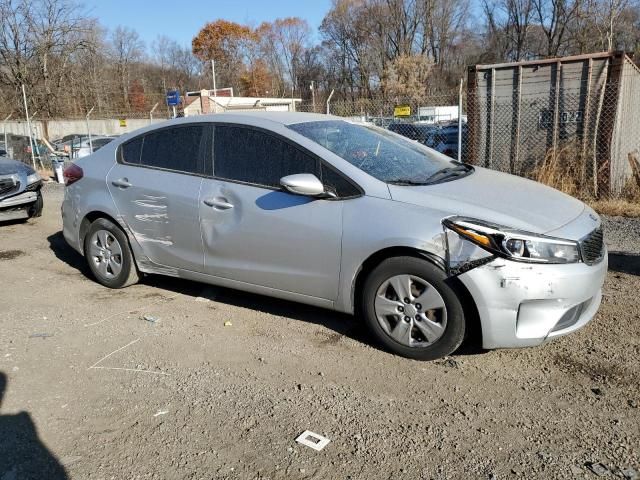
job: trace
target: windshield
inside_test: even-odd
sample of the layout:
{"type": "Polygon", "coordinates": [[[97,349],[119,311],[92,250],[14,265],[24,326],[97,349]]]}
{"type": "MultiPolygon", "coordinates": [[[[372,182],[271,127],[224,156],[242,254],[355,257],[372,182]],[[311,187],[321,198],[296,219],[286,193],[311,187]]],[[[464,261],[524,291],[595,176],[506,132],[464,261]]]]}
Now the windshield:
{"type": "Polygon", "coordinates": [[[427,182],[436,172],[456,166],[443,155],[422,146],[416,142],[397,136],[377,127],[352,124],[344,121],[328,121],[308,122],[290,125],[289,128],[314,141],[368,174],[387,183],[399,183],[416,184],[427,182]]]}

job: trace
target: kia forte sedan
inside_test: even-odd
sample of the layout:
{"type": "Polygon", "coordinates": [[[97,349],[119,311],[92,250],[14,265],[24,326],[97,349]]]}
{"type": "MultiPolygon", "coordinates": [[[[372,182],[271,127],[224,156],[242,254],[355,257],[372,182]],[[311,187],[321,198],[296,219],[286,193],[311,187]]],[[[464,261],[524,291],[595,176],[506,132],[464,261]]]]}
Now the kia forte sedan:
{"type": "Polygon", "coordinates": [[[65,239],[84,256],[97,281],[113,289],[134,284],[142,274],[169,275],[286,299],[358,315],[382,346],[399,355],[424,360],[445,356],[456,350],[469,332],[479,332],[484,348],[533,346],[579,329],[592,319],[601,303],[601,289],[607,268],[600,218],[584,203],[539,183],[456,162],[416,142],[378,127],[350,123],[336,117],[315,114],[251,112],[176,119],[122,136],[65,170],[66,186],[62,211],[65,239]]]}

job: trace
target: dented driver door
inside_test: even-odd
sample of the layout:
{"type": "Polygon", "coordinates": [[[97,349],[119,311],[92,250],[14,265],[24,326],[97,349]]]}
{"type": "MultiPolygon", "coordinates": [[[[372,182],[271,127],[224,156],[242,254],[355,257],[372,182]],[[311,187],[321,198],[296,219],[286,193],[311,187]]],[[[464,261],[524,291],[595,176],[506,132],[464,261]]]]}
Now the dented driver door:
{"type": "Polygon", "coordinates": [[[294,145],[263,131],[234,126],[216,126],[214,136],[214,172],[216,178],[204,179],[200,197],[200,211],[205,269],[208,274],[245,283],[332,301],[336,299],[340,269],[343,201],[317,199],[287,193],[278,187],[280,178],[289,174],[304,173],[319,174],[319,162],[294,145]]]}

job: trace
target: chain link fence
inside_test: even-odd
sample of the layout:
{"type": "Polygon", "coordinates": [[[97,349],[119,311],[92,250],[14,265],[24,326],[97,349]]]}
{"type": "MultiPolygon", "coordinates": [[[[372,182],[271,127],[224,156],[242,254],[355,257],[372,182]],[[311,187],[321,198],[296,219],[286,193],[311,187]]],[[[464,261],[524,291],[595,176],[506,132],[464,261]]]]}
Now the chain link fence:
{"type": "MultiPolygon", "coordinates": [[[[463,90],[419,98],[338,99],[296,103],[296,111],[330,113],[350,120],[372,124],[398,133],[460,161],[518,175],[544,183],[585,200],[622,198],[640,202],[640,71],[634,66],[615,76],[581,74],[574,83],[566,73],[563,78],[528,78],[522,75],[504,80],[494,73],[495,79],[480,81],[477,73],[469,76],[469,83],[463,90]]],[[[88,102],[76,104],[77,114],[60,119],[43,119],[37,113],[31,117],[31,144],[28,125],[24,119],[11,118],[0,125],[0,148],[21,161],[49,167],[53,158],[73,159],[76,152],[84,154],[91,134],[93,140],[116,136],[171,117],[172,113],[159,95],[148,95],[133,108],[129,105],[118,111],[98,107],[88,102]],[[51,146],[59,151],[54,155],[51,146]]]]}
{"type": "MultiPolygon", "coordinates": [[[[633,71],[618,77],[617,82],[603,81],[591,86],[581,85],[574,88],[549,86],[549,82],[536,81],[482,92],[472,87],[460,97],[454,94],[432,96],[419,99],[398,99],[338,100],[329,103],[330,114],[383,127],[419,142],[457,160],[539,181],[584,200],[603,199],[626,199],[640,202],[640,73],[633,71]]],[[[305,103],[299,106],[298,111],[325,112],[322,106],[305,103]]]]}

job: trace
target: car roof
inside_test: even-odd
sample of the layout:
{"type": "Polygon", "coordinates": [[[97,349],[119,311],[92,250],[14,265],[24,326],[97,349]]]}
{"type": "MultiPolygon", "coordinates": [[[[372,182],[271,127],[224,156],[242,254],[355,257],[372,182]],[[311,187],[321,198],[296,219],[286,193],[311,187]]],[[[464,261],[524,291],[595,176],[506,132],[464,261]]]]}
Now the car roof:
{"type": "Polygon", "coordinates": [[[164,122],[153,124],[153,128],[147,130],[152,130],[156,128],[189,123],[208,122],[234,123],[258,126],[267,126],[274,123],[282,125],[289,125],[308,122],[345,120],[344,118],[323,114],[314,113],[292,112],[249,111],[231,112],[184,117],[168,120],[164,122]]]}
{"type": "Polygon", "coordinates": [[[237,124],[240,126],[251,126],[269,130],[277,127],[309,122],[338,121],[349,121],[344,118],[331,115],[314,113],[292,112],[246,111],[240,112],[230,112],[200,115],[170,119],[165,121],[152,124],[122,135],[118,140],[117,145],[124,143],[138,136],[153,132],[163,128],[168,128],[176,126],[210,122],[215,123],[226,123],[237,124]]]}

